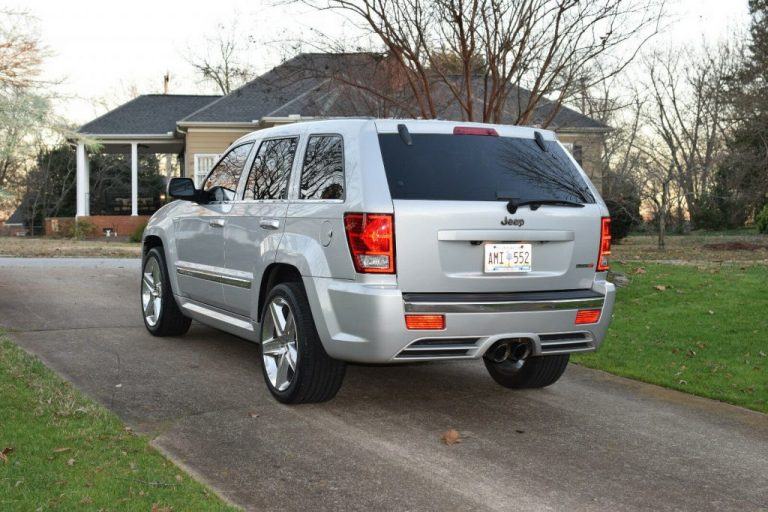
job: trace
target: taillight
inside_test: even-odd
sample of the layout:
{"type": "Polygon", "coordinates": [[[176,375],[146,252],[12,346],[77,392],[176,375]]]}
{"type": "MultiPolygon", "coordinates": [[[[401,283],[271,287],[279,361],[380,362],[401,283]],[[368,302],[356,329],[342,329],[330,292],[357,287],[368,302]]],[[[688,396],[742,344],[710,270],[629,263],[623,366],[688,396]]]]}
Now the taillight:
{"type": "Polygon", "coordinates": [[[394,218],[392,214],[352,213],[347,213],[344,217],[345,230],[355,269],[358,273],[395,273],[394,226],[394,218]]]}
{"type": "Polygon", "coordinates": [[[601,314],[601,309],[582,309],[578,310],[575,318],[575,324],[591,324],[596,323],[599,321],[601,314]]]}
{"type": "Polygon", "coordinates": [[[603,217],[601,220],[601,233],[599,250],[596,270],[599,272],[609,270],[609,264],[608,257],[611,253],[611,241],[610,224],[611,220],[610,217],[603,217]]]}
{"type": "Polygon", "coordinates": [[[462,127],[458,126],[454,127],[453,134],[456,135],[468,135],[491,136],[498,136],[498,132],[493,128],[473,127],[462,127]]]}

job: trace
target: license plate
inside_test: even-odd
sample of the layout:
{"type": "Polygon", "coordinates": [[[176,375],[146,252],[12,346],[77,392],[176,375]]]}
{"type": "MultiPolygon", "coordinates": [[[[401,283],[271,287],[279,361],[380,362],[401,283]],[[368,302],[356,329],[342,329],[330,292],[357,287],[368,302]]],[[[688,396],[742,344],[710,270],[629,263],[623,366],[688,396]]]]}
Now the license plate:
{"type": "Polygon", "coordinates": [[[521,272],[530,272],[532,269],[532,244],[490,244],[485,244],[485,251],[484,270],[486,273],[521,272]]]}

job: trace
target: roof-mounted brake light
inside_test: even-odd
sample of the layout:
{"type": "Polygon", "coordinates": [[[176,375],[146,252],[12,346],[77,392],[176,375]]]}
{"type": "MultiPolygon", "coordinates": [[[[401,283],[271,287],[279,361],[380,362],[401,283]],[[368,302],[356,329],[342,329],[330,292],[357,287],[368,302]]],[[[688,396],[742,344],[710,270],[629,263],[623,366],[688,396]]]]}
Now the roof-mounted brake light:
{"type": "Polygon", "coordinates": [[[454,127],[453,134],[456,135],[465,135],[488,136],[498,136],[498,132],[494,128],[472,127],[464,127],[458,126],[454,127]]]}

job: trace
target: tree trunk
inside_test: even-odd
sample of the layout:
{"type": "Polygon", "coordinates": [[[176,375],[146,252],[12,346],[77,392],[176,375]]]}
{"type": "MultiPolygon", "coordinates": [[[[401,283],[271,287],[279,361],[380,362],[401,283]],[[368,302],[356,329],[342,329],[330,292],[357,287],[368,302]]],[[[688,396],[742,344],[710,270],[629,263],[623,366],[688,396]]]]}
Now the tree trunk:
{"type": "Polygon", "coordinates": [[[659,211],[658,220],[659,224],[658,229],[658,248],[663,250],[665,247],[666,221],[668,206],[669,182],[664,182],[662,186],[662,191],[661,206],[659,211]]]}

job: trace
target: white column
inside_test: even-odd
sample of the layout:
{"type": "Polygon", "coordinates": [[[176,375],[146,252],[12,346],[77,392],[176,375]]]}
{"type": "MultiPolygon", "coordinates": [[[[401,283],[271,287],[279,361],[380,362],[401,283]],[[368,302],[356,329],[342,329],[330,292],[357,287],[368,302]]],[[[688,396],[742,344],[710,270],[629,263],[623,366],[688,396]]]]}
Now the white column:
{"type": "Polygon", "coordinates": [[[90,216],[90,163],[89,156],[87,150],[84,150],[84,163],[85,173],[84,182],[86,186],[85,198],[84,207],[86,216],[90,216]]]}
{"type": "Polygon", "coordinates": [[[85,146],[84,143],[78,143],[76,151],[76,217],[87,216],[87,200],[89,192],[89,184],[87,175],[85,146]]]}
{"type": "Polygon", "coordinates": [[[138,158],[137,143],[131,143],[131,206],[132,216],[138,216],[138,158]]]}
{"type": "Polygon", "coordinates": [[[173,176],[173,163],[172,154],[165,154],[166,178],[166,185],[168,184],[173,176]]]}

